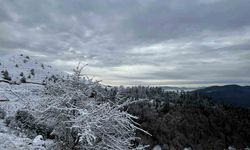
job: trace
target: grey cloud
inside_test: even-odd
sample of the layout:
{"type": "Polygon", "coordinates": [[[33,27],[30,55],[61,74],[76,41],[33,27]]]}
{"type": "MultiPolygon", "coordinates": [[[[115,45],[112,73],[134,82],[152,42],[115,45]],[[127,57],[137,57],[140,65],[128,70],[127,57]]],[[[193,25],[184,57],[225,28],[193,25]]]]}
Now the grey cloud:
{"type": "Polygon", "coordinates": [[[177,38],[187,36],[192,36],[195,34],[199,34],[200,31],[207,30],[217,31],[226,30],[224,31],[238,29],[244,27],[249,26],[250,21],[248,18],[250,11],[249,9],[250,5],[247,0],[233,1],[222,1],[217,3],[209,4],[200,3],[194,0],[191,0],[184,2],[180,0],[169,0],[171,1],[157,2],[153,3],[145,10],[143,10],[134,15],[129,23],[132,30],[136,35],[139,39],[151,41],[159,40],[163,40],[177,38]]]}
{"type": "Polygon", "coordinates": [[[102,1],[96,0],[86,1],[78,0],[70,1],[48,0],[40,1],[28,0],[18,1],[0,0],[0,54],[14,53],[19,51],[19,49],[40,53],[48,57],[41,59],[69,71],[71,66],[65,66],[65,64],[75,64],[71,62],[82,61],[89,64],[90,75],[91,74],[99,79],[108,80],[107,83],[135,84],[168,84],[164,80],[173,80],[170,84],[209,84],[210,82],[227,83],[233,82],[238,83],[249,82],[250,68],[249,69],[250,47],[250,19],[248,19],[250,12],[250,3],[246,0],[229,1],[223,0],[214,0],[210,1],[200,0],[189,0],[185,1],[179,0],[160,1],[156,0],[112,0],[102,1]],[[144,66],[143,69],[132,67],[136,65],[139,66],[144,66]],[[158,80],[158,82],[149,82],[152,80],[158,80]],[[129,69],[127,66],[131,66],[134,70],[129,69]],[[131,74],[127,73],[125,69],[128,69],[131,74]],[[172,69],[163,69],[172,67],[172,69]]]}

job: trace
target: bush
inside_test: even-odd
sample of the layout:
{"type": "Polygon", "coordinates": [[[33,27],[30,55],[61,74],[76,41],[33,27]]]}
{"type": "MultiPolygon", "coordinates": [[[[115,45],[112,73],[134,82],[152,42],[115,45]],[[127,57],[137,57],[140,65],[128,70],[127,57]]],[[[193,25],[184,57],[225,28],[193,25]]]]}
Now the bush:
{"type": "Polygon", "coordinates": [[[0,110],[0,119],[4,119],[6,117],[6,113],[5,110],[1,109],[0,110]]]}
{"type": "Polygon", "coordinates": [[[17,123],[15,121],[15,117],[14,116],[10,116],[5,118],[5,122],[7,126],[13,128],[17,126],[13,124],[17,123]]]}
{"type": "Polygon", "coordinates": [[[5,71],[2,71],[3,79],[10,81],[11,81],[11,76],[10,78],[9,73],[6,69],[5,71]]]}
{"type": "Polygon", "coordinates": [[[35,70],[33,69],[30,70],[31,75],[35,76],[33,75],[35,75],[35,70]]]}
{"type": "Polygon", "coordinates": [[[26,83],[26,77],[24,75],[20,80],[21,83],[26,83]]]}
{"type": "Polygon", "coordinates": [[[15,119],[18,124],[20,128],[27,129],[31,129],[31,130],[35,129],[35,122],[36,120],[34,116],[27,111],[22,110],[18,110],[15,116],[15,119]]]}
{"type": "Polygon", "coordinates": [[[29,136],[29,137],[33,138],[38,135],[42,135],[47,138],[53,138],[53,136],[51,134],[54,128],[45,123],[37,120],[30,112],[23,110],[18,110],[15,116],[14,117],[12,116],[6,118],[5,121],[6,125],[11,128],[19,130],[23,132],[29,136]]]}
{"type": "Polygon", "coordinates": [[[50,81],[48,80],[45,87],[43,99],[44,108],[38,108],[42,109],[42,113],[39,117],[44,121],[54,127],[53,135],[55,135],[57,143],[66,150],[71,149],[105,150],[130,149],[144,149],[144,147],[139,145],[134,145],[132,142],[138,138],[134,135],[136,130],[141,130],[134,123],[135,117],[123,110],[124,106],[130,105],[130,101],[125,101],[122,103],[111,103],[107,101],[100,101],[106,98],[101,87],[98,82],[89,81],[81,77],[81,69],[74,70],[75,74],[68,79],[58,78],[57,82],[50,81]],[[97,93],[93,98],[88,95],[93,92],[97,93]]]}

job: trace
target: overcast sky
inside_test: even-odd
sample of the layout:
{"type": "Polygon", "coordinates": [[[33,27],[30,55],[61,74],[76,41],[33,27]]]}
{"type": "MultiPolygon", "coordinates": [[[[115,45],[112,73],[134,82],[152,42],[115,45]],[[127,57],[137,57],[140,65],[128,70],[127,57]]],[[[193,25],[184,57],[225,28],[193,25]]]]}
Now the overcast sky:
{"type": "Polygon", "coordinates": [[[166,85],[189,86],[197,86],[215,84],[232,84],[236,83],[244,85],[250,84],[250,4],[249,0],[39,0],[0,0],[0,55],[9,54],[19,52],[34,56],[66,71],[71,71],[78,61],[89,64],[84,73],[95,79],[101,79],[105,84],[116,85],[166,85]]]}

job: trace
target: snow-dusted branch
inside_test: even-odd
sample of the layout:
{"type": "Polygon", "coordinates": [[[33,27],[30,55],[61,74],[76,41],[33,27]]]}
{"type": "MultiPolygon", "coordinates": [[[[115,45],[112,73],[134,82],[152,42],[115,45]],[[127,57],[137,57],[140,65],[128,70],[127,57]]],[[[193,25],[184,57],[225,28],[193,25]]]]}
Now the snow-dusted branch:
{"type": "Polygon", "coordinates": [[[136,130],[140,130],[146,133],[147,132],[139,128],[139,125],[134,120],[138,118],[130,114],[122,108],[128,105],[134,103],[132,100],[117,101],[118,103],[111,102],[107,97],[104,89],[100,83],[88,79],[82,76],[81,72],[83,68],[79,66],[74,70],[74,74],[67,79],[58,79],[57,82],[53,82],[47,81],[43,93],[43,108],[39,108],[39,112],[41,120],[51,123],[55,128],[53,134],[57,136],[58,143],[63,143],[65,149],[76,149],[76,148],[92,150],[111,150],[144,149],[144,146],[134,145],[132,141],[137,140],[135,133],[136,130]]]}

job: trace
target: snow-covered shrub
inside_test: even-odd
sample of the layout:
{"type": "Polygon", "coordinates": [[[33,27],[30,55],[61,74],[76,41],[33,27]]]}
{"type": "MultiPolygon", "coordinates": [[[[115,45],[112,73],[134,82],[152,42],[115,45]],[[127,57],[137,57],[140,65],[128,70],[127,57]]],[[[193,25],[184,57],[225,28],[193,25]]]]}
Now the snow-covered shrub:
{"type": "Polygon", "coordinates": [[[6,114],[5,110],[1,109],[0,110],[0,119],[4,119],[6,115],[6,114]]]}
{"type": "Polygon", "coordinates": [[[30,70],[31,75],[35,76],[33,75],[35,75],[35,70],[33,69],[30,70]]]}
{"type": "Polygon", "coordinates": [[[34,116],[27,111],[19,110],[18,110],[15,116],[15,120],[19,123],[21,124],[19,125],[23,127],[21,128],[30,128],[30,129],[34,128],[34,124],[36,120],[34,116]]]}
{"type": "Polygon", "coordinates": [[[43,122],[39,121],[39,119],[38,119],[28,111],[22,110],[18,110],[14,117],[12,116],[7,117],[5,120],[6,125],[11,128],[14,129],[16,129],[25,133],[27,136],[32,138],[38,135],[42,135],[47,138],[47,137],[52,138],[51,134],[53,130],[53,128],[47,124],[43,122]]]}
{"type": "Polygon", "coordinates": [[[37,134],[35,128],[36,130],[36,118],[28,111],[22,110],[18,110],[15,115],[13,120],[6,119],[6,123],[10,128],[15,129],[22,132],[26,134],[27,136],[32,138],[36,136],[37,134]]]}
{"type": "Polygon", "coordinates": [[[11,127],[14,122],[15,124],[15,117],[13,116],[9,116],[5,118],[5,122],[6,126],[11,127]]]}
{"type": "Polygon", "coordinates": [[[27,77],[23,76],[22,77],[20,80],[21,83],[26,83],[26,78],[27,77]]]}
{"type": "Polygon", "coordinates": [[[43,122],[41,122],[37,120],[35,123],[35,127],[34,130],[37,136],[38,135],[43,135],[43,137],[48,138],[54,139],[52,138],[54,138],[51,134],[53,130],[53,127],[43,122]]]}
{"type": "Polygon", "coordinates": [[[3,70],[5,71],[2,71],[3,79],[11,81],[11,78],[8,71],[7,70],[3,70]]]}
{"type": "Polygon", "coordinates": [[[135,130],[140,130],[134,121],[135,117],[123,110],[123,107],[131,103],[129,100],[122,103],[117,103],[109,102],[109,100],[103,101],[106,98],[103,89],[99,83],[87,79],[81,76],[81,70],[83,69],[78,67],[72,76],[66,79],[59,78],[57,82],[47,81],[44,92],[43,91],[44,97],[40,110],[39,116],[42,121],[47,123],[54,127],[52,135],[56,136],[57,142],[65,149],[107,150],[145,149],[143,146],[134,145],[132,141],[138,139],[135,135],[135,130]]]}

